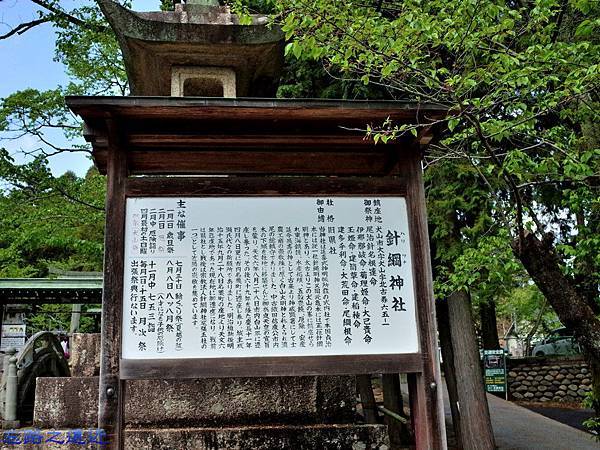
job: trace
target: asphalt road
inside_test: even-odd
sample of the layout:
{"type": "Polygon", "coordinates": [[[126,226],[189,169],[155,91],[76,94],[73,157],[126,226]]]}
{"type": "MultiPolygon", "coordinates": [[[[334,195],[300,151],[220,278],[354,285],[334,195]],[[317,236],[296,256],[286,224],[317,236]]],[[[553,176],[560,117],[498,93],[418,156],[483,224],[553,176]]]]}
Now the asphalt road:
{"type": "Polygon", "coordinates": [[[584,421],[594,416],[593,410],[589,409],[574,409],[538,406],[529,406],[524,404],[523,407],[537,413],[570,426],[584,431],[588,431],[583,425],[584,421]]]}

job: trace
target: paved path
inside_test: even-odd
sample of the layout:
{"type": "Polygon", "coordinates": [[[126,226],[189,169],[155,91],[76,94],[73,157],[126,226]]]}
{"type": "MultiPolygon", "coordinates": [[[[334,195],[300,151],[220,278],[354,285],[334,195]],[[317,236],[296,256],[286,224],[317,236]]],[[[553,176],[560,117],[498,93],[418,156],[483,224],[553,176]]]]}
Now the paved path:
{"type": "Polygon", "coordinates": [[[532,449],[555,450],[600,450],[600,443],[593,440],[591,435],[514,404],[488,394],[488,400],[496,442],[499,449],[504,450],[519,450],[532,449]]]}
{"type": "MultiPolygon", "coordinates": [[[[600,443],[594,441],[592,435],[556,421],[507,401],[491,395],[487,395],[497,448],[501,450],[600,450],[600,443]]],[[[450,409],[446,389],[444,389],[444,402],[450,449],[454,443],[450,409]]]]}

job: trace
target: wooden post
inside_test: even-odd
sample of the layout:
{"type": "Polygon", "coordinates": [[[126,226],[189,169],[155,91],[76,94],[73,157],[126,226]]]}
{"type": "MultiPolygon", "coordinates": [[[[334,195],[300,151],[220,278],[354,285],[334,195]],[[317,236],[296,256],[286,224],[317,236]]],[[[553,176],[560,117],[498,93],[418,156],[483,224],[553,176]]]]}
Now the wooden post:
{"type": "MultiPolygon", "coordinates": [[[[402,396],[399,374],[382,374],[382,382],[384,401],[384,407],[388,410],[398,414],[400,416],[404,416],[402,396]]],[[[391,449],[399,448],[410,443],[410,437],[406,425],[393,418],[386,414],[385,421],[388,429],[388,433],[390,440],[391,449]]]]}
{"type": "Polygon", "coordinates": [[[357,388],[361,400],[362,408],[366,423],[370,424],[374,424],[378,423],[377,416],[378,418],[377,408],[372,387],[371,378],[371,374],[361,375],[356,376],[357,388]]]}
{"type": "Polygon", "coordinates": [[[409,386],[411,410],[417,449],[428,450],[443,449],[447,448],[442,392],[442,386],[436,332],[436,320],[433,293],[433,284],[424,190],[422,175],[421,155],[418,147],[414,146],[403,164],[398,165],[401,173],[407,180],[407,202],[415,283],[416,292],[421,294],[416,298],[417,313],[420,333],[420,348],[423,360],[423,369],[421,373],[410,374],[408,378],[409,386]]]}
{"type": "Polygon", "coordinates": [[[124,441],[123,419],[124,385],[119,376],[119,363],[121,351],[122,304],[124,257],[125,195],[125,185],[127,174],[127,163],[125,151],[120,146],[120,136],[112,119],[107,119],[109,145],[107,165],[107,184],[104,273],[104,284],[102,308],[99,401],[98,426],[106,431],[109,443],[107,449],[122,449],[124,441]]]}
{"type": "Polygon", "coordinates": [[[80,304],[72,304],[72,309],[70,323],[70,329],[69,331],[70,337],[75,333],[79,332],[81,315],[81,309],[82,305],[80,304]]]}

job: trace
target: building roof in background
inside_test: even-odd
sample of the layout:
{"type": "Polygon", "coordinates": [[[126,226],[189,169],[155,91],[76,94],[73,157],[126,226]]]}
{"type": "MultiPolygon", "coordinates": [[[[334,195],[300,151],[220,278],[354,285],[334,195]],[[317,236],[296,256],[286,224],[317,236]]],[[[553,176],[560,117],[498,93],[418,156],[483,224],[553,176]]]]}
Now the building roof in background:
{"type": "Polygon", "coordinates": [[[0,279],[0,304],[49,304],[54,303],[77,304],[89,304],[102,303],[103,278],[101,273],[89,272],[87,273],[79,273],[75,276],[59,278],[10,278],[0,279]]]}

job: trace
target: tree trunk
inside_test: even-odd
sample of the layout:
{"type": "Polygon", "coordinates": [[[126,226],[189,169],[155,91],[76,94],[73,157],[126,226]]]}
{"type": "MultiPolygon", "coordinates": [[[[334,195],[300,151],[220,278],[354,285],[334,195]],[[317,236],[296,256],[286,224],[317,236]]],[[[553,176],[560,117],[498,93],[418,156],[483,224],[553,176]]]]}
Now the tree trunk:
{"type": "Polygon", "coordinates": [[[484,388],[483,377],[468,293],[464,291],[456,291],[449,296],[448,303],[448,313],[454,358],[457,382],[458,405],[460,413],[460,421],[462,444],[463,450],[480,450],[495,449],[495,444],[487,400],[484,388]]]}
{"type": "Polygon", "coordinates": [[[484,349],[493,350],[498,350],[500,349],[496,315],[496,306],[494,301],[490,299],[490,300],[481,302],[479,306],[480,319],[481,323],[481,333],[482,345],[484,349]]]}
{"type": "Polygon", "coordinates": [[[562,323],[573,331],[576,338],[588,354],[595,359],[600,361],[600,321],[595,315],[585,298],[581,296],[569,279],[565,275],[560,266],[559,260],[555,252],[551,235],[546,235],[543,240],[538,239],[533,233],[527,233],[520,242],[513,243],[514,254],[518,257],[537,286],[551,305],[562,323]]]}
{"type": "Polygon", "coordinates": [[[447,388],[456,442],[461,446],[462,439],[461,434],[459,403],[457,388],[456,370],[454,366],[454,356],[451,337],[448,308],[448,302],[446,299],[436,300],[436,314],[438,325],[438,330],[441,353],[442,367],[447,388]]]}
{"type": "MultiPolygon", "coordinates": [[[[588,363],[589,363],[592,376],[592,394],[593,392],[592,408],[594,409],[596,417],[600,417],[600,361],[588,356],[588,363]]],[[[595,431],[600,431],[599,429],[595,431]]]]}

